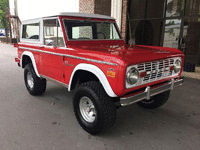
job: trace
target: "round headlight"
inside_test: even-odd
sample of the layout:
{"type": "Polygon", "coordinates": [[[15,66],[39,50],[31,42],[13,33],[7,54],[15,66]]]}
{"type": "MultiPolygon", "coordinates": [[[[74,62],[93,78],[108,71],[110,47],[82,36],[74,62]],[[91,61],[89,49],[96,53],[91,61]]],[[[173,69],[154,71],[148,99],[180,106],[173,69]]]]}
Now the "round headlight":
{"type": "Polygon", "coordinates": [[[174,70],[176,74],[177,73],[180,71],[181,67],[181,62],[178,58],[175,62],[174,70]]]}
{"type": "Polygon", "coordinates": [[[139,78],[139,73],[137,69],[135,68],[131,68],[127,73],[126,78],[127,76],[127,82],[131,85],[135,84],[135,82],[136,84],[139,78]]]}

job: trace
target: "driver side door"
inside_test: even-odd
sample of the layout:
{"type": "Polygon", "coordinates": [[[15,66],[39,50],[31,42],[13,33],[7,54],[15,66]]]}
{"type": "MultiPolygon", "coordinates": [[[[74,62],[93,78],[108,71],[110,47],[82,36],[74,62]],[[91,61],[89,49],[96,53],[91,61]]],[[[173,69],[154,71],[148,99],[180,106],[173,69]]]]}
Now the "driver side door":
{"type": "Polygon", "coordinates": [[[65,45],[64,44],[63,35],[59,24],[58,19],[49,19],[43,21],[44,27],[44,41],[43,54],[42,52],[40,57],[41,69],[41,74],[44,76],[49,78],[60,82],[64,82],[64,61],[63,57],[64,49],[65,45]]]}

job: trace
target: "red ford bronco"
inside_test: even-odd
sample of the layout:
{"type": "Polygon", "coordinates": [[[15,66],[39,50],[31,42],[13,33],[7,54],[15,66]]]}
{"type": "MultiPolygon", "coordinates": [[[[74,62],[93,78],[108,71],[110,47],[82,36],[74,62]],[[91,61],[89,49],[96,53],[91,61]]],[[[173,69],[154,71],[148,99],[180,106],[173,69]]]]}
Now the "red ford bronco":
{"type": "Polygon", "coordinates": [[[184,58],[183,53],[177,49],[160,47],[136,45],[127,46],[121,37],[114,18],[107,16],[93,14],[71,13],[61,13],[57,15],[25,21],[22,22],[21,35],[20,41],[16,46],[18,49],[18,58],[14,58],[20,67],[24,68],[24,79],[26,88],[31,95],[40,95],[44,93],[46,89],[46,80],[50,80],[66,87],[70,91],[75,90],[73,101],[73,106],[76,118],[83,129],[92,134],[96,134],[105,129],[109,128],[114,124],[116,116],[116,109],[120,106],[126,106],[134,103],[138,103],[142,107],[150,109],[160,107],[168,100],[170,93],[173,88],[182,84],[183,80],[180,76],[182,71],[184,58]]]}

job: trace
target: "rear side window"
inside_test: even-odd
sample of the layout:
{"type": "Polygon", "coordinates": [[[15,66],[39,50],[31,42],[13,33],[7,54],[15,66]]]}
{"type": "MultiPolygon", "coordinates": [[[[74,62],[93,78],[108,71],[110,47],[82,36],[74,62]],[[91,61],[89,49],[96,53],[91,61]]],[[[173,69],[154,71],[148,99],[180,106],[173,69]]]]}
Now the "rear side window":
{"type": "Polygon", "coordinates": [[[32,39],[39,40],[39,23],[34,23],[32,24],[27,24],[23,25],[22,36],[22,38],[27,39],[32,39]]]}

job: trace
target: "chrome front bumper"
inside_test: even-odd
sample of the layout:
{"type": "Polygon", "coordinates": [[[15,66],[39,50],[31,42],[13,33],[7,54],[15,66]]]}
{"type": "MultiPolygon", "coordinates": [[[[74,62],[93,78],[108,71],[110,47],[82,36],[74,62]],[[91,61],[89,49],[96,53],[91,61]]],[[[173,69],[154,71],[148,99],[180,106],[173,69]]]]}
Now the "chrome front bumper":
{"type": "Polygon", "coordinates": [[[173,88],[179,86],[183,84],[184,80],[185,79],[181,78],[179,79],[175,79],[177,80],[171,79],[171,81],[170,82],[164,85],[154,88],[150,89],[152,88],[149,86],[147,86],[145,90],[144,91],[144,92],[128,97],[126,97],[120,98],[120,102],[121,106],[126,106],[137,102],[145,99],[148,100],[150,99],[150,97],[161,93],[169,90],[173,90],[173,88]]]}

